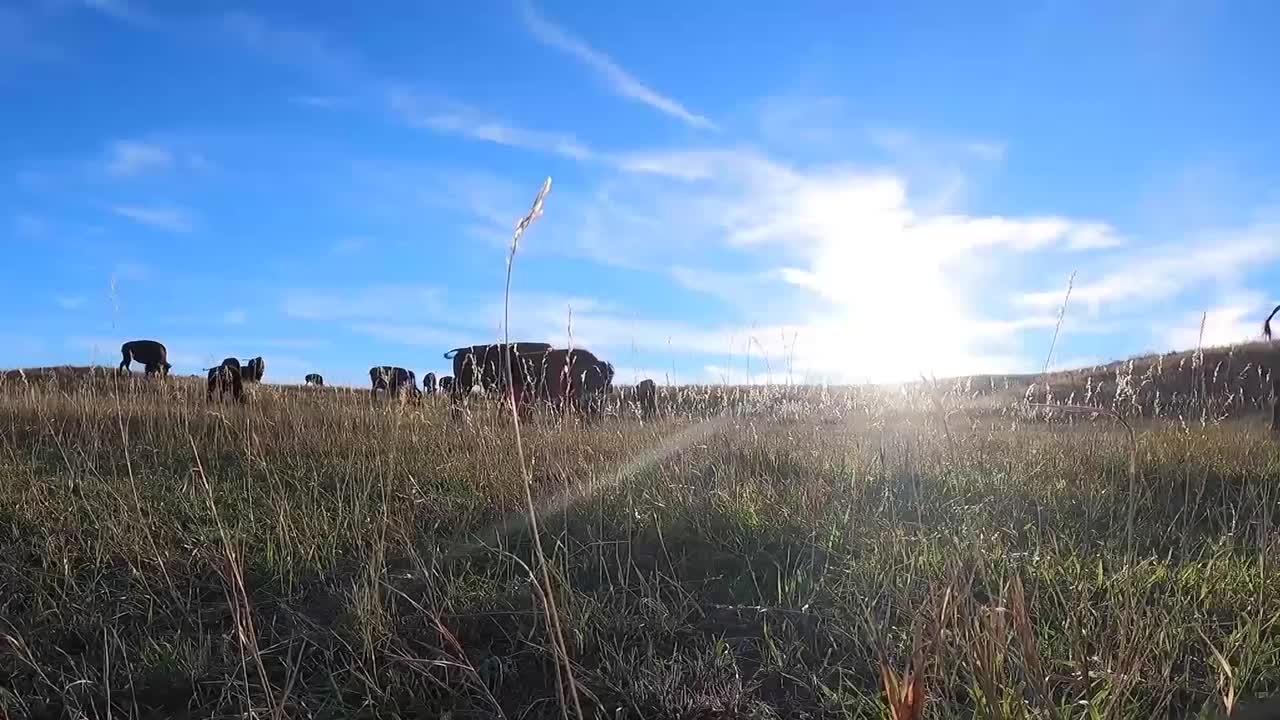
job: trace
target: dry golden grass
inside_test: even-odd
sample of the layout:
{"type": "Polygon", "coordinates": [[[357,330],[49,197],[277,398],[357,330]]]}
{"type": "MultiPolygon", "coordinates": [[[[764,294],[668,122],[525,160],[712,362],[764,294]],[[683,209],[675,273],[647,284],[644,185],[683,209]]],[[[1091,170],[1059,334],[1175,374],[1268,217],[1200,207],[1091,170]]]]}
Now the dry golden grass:
{"type": "MultiPolygon", "coordinates": [[[[1137,444],[1107,416],[1046,414],[1021,403],[1026,386],[979,393],[971,382],[901,389],[691,388],[664,391],[661,420],[643,425],[623,406],[592,426],[540,419],[522,429],[555,599],[585,715],[611,718],[886,717],[892,700],[901,717],[1180,717],[1280,691],[1280,577],[1276,565],[1280,451],[1256,410],[1261,397],[1200,396],[1177,412],[1129,400],[1137,444]]],[[[248,406],[206,405],[199,382],[55,372],[44,380],[0,379],[0,714],[12,717],[427,717],[560,717],[553,646],[544,621],[509,414],[480,401],[454,421],[445,402],[374,406],[364,391],[252,386],[248,406]]]]}

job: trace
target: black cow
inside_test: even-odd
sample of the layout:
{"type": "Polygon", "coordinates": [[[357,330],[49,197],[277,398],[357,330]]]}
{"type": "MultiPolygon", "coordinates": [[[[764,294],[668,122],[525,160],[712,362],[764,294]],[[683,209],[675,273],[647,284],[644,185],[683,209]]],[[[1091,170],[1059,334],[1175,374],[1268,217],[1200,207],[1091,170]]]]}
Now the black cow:
{"type": "Polygon", "coordinates": [[[408,389],[412,392],[416,392],[416,379],[413,372],[400,367],[392,366],[378,366],[370,368],[369,373],[372,385],[371,392],[371,400],[376,398],[376,392],[380,389],[392,396],[398,396],[402,389],[408,389]]]}
{"type": "Polygon", "coordinates": [[[1277,314],[1280,314],[1280,305],[1278,305],[1271,313],[1264,322],[1263,333],[1264,340],[1269,341],[1272,339],[1271,319],[1274,319],[1277,314]]]}
{"type": "Polygon", "coordinates": [[[242,378],[244,382],[260,383],[265,373],[265,361],[261,356],[250,359],[241,365],[242,374],[242,378]]]}
{"type": "Polygon", "coordinates": [[[454,388],[454,378],[451,376],[445,376],[439,379],[438,386],[441,393],[452,395],[454,388]]]}
{"type": "Polygon", "coordinates": [[[144,364],[145,371],[147,375],[159,374],[166,377],[172,367],[167,361],[167,350],[163,344],[157,341],[149,340],[135,340],[123,343],[121,347],[122,361],[119,367],[122,372],[128,372],[131,368],[131,363],[135,360],[144,364]]]}
{"type": "Polygon", "coordinates": [[[423,390],[428,395],[434,395],[437,391],[437,378],[434,372],[429,372],[424,375],[423,383],[423,390]]]}
{"type": "Polygon", "coordinates": [[[242,372],[239,362],[236,358],[228,358],[221,364],[215,367],[207,369],[207,402],[212,402],[216,391],[221,401],[228,392],[236,402],[244,403],[242,372]]]}
{"type": "Polygon", "coordinates": [[[551,345],[547,343],[517,342],[508,344],[499,343],[473,346],[453,349],[444,354],[444,358],[453,361],[454,380],[453,389],[454,394],[468,394],[477,385],[489,392],[506,386],[506,363],[513,363],[516,355],[542,353],[551,350],[551,345]]]}
{"type": "Polygon", "coordinates": [[[647,420],[656,417],[657,410],[656,401],[656,383],[651,379],[644,379],[637,384],[636,394],[637,400],[640,407],[642,418],[647,420]]]}
{"type": "Polygon", "coordinates": [[[525,384],[523,398],[526,402],[536,399],[547,401],[556,411],[562,411],[567,407],[592,414],[598,413],[604,395],[611,389],[614,373],[613,365],[601,360],[587,349],[557,349],[539,353],[518,355],[518,366],[522,372],[512,374],[518,385],[522,379],[525,384]]]}
{"type": "Polygon", "coordinates": [[[320,374],[314,373],[306,375],[304,379],[305,384],[315,386],[324,386],[324,379],[320,374]]]}

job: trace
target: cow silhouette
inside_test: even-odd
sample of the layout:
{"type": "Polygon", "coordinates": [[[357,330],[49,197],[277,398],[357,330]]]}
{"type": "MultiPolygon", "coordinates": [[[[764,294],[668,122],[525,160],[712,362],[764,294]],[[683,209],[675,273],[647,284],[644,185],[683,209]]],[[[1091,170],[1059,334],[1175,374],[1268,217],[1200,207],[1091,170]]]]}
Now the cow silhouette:
{"type": "Polygon", "coordinates": [[[371,400],[375,399],[378,390],[383,390],[388,396],[398,396],[402,390],[416,392],[416,380],[413,372],[404,368],[395,366],[376,366],[369,369],[371,384],[371,400]]]}
{"type": "Polygon", "coordinates": [[[229,393],[235,402],[244,403],[242,371],[239,361],[235,358],[227,358],[218,366],[207,369],[207,391],[206,398],[207,402],[213,402],[215,393],[217,393],[220,401],[229,393]]]}
{"type": "Polygon", "coordinates": [[[310,373],[305,376],[304,380],[305,384],[313,386],[324,386],[324,379],[319,373],[310,373]]]}
{"type": "Polygon", "coordinates": [[[656,384],[654,380],[650,379],[644,379],[638,383],[636,390],[636,396],[640,408],[642,419],[650,420],[656,417],[657,410],[656,405],[656,384]]]}
{"type": "Polygon", "coordinates": [[[119,367],[122,372],[130,372],[132,361],[137,361],[143,364],[147,375],[159,374],[166,377],[172,367],[167,361],[167,349],[162,343],[152,340],[134,340],[123,343],[121,347],[122,361],[119,367]]]}
{"type": "Polygon", "coordinates": [[[453,362],[453,393],[465,395],[470,393],[475,386],[479,386],[487,392],[505,388],[507,363],[513,363],[517,355],[545,352],[551,349],[550,343],[517,342],[506,344],[498,343],[456,348],[445,353],[444,358],[453,362]]]}

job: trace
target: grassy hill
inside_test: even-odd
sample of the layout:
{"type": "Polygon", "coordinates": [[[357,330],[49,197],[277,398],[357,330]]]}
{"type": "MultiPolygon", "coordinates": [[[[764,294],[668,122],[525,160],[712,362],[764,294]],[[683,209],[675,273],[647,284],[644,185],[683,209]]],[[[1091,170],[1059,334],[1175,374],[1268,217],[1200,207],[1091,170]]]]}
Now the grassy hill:
{"type": "Polygon", "coordinates": [[[902,388],[665,388],[660,419],[645,424],[623,410],[591,425],[539,416],[516,437],[502,408],[478,398],[456,417],[442,399],[417,405],[372,404],[359,390],[256,386],[246,407],[205,403],[199,378],[121,378],[102,368],[43,368],[0,378],[0,716],[15,717],[563,717],[642,718],[884,717],[887,677],[915,667],[927,717],[1181,717],[1222,706],[1223,698],[1280,695],[1280,553],[1280,446],[1254,414],[1267,386],[1252,379],[1274,356],[1264,345],[1149,358],[1040,377],[970,378],[902,388]],[[1134,442],[1111,422],[1056,424],[1008,409],[1027,396],[1127,408],[1144,418],[1134,442]],[[1209,423],[1186,423],[1179,412],[1198,407],[1209,423]]]}

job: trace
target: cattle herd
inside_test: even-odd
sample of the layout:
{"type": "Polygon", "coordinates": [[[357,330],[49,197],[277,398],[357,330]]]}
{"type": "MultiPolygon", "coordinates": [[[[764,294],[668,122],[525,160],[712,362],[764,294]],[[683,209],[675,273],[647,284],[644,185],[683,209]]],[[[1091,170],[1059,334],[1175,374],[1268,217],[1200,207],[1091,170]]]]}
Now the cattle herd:
{"type": "MultiPolygon", "coordinates": [[[[499,393],[513,400],[520,413],[525,416],[536,403],[543,403],[558,411],[571,410],[588,415],[596,415],[613,386],[614,366],[585,349],[554,348],[549,343],[516,342],[474,345],[452,349],[443,356],[452,361],[453,375],[439,378],[432,372],[425,373],[420,390],[414,372],[398,366],[376,366],[369,369],[371,399],[376,399],[380,390],[384,397],[398,397],[405,393],[414,398],[440,393],[448,396],[456,405],[478,388],[487,393],[499,393]]],[[[207,401],[229,397],[238,402],[244,402],[244,384],[261,382],[265,372],[265,361],[260,356],[244,361],[230,356],[213,368],[207,368],[207,401]]],[[[135,361],[142,364],[147,375],[167,376],[171,368],[164,344],[153,340],[134,340],[122,344],[121,372],[128,372],[135,361]]],[[[656,413],[656,383],[647,378],[636,386],[635,397],[644,418],[652,418],[656,413]]],[[[324,386],[324,378],[312,372],[303,379],[307,386],[324,386]]]]}

